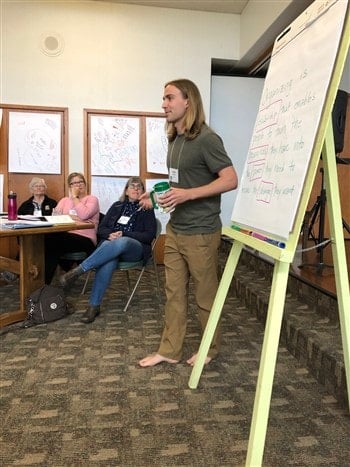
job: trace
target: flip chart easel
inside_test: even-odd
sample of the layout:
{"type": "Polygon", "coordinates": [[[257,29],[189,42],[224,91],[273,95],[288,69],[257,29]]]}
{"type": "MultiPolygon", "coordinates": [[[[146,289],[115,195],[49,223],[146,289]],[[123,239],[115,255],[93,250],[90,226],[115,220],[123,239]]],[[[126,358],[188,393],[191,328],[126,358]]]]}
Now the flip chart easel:
{"type": "MultiPolygon", "coordinates": [[[[234,240],[218,289],[192,372],[189,381],[189,387],[193,389],[197,387],[213,337],[242,249],[246,245],[274,259],[274,268],[256,392],[246,462],[247,466],[257,467],[262,463],[275,368],[290,265],[293,259],[300,234],[301,227],[315,177],[321,152],[324,163],[325,185],[327,195],[330,227],[342,341],[348,394],[350,395],[350,296],[342,222],[333,135],[331,113],[350,42],[349,6],[345,2],[335,1],[314,2],[275,42],[273,53],[288,47],[289,43],[295,46],[294,38],[299,36],[304,30],[314,38],[315,29],[318,21],[327,23],[337,29],[339,17],[343,19],[340,36],[338,37],[330,75],[324,75],[324,95],[319,103],[320,117],[318,122],[309,125],[316,125],[315,132],[306,166],[304,183],[299,191],[299,198],[295,200],[296,205],[291,230],[283,248],[261,239],[266,234],[274,241],[281,240],[280,232],[276,234],[273,229],[263,230],[259,238],[252,236],[251,232],[255,230],[255,225],[247,223],[239,230],[231,227],[223,227],[223,234],[234,240]],[[282,38],[285,44],[276,42],[282,38]]],[[[239,220],[241,211],[245,216],[245,209],[240,210],[240,205],[237,210],[234,206],[232,221],[236,224],[234,214],[238,212],[239,220]]],[[[244,186],[244,174],[242,184],[248,193],[249,180],[244,186]]],[[[298,119],[298,112],[294,106],[294,119],[298,119]]],[[[269,86],[269,73],[264,86],[269,86]]],[[[318,46],[322,47],[322,36],[318,46]]]]}

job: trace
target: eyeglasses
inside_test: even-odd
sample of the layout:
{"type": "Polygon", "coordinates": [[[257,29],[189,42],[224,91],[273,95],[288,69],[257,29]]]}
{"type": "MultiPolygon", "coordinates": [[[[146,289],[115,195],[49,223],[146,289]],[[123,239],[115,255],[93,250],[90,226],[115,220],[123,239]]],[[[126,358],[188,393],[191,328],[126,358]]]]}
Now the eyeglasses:
{"type": "Polygon", "coordinates": [[[139,183],[130,183],[128,186],[128,188],[133,188],[135,190],[140,190],[142,189],[142,185],[139,183]]]}
{"type": "Polygon", "coordinates": [[[82,181],[71,182],[70,185],[71,186],[84,185],[85,183],[85,182],[81,180],[82,181]]]}
{"type": "Polygon", "coordinates": [[[43,185],[34,185],[33,188],[47,188],[43,185]]]}

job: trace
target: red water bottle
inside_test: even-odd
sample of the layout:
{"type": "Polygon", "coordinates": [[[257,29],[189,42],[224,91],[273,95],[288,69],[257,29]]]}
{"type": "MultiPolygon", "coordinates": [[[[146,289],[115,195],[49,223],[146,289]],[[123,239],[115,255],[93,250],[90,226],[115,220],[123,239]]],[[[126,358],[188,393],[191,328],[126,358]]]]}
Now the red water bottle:
{"type": "Polygon", "coordinates": [[[8,220],[17,220],[17,194],[12,191],[11,190],[8,196],[8,220]]]}

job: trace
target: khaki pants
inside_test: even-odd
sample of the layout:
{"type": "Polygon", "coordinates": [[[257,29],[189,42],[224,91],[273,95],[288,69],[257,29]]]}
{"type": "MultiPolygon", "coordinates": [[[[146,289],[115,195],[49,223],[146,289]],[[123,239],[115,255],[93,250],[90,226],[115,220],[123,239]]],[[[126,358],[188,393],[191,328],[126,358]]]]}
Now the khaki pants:
{"type": "MultiPolygon", "coordinates": [[[[190,275],[194,281],[195,296],[200,324],[203,332],[205,328],[218,287],[218,254],[221,238],[221,230],[211,234],[184,235],[175,233],[168,222],[165,242],[164,257],[166,283],[165,287],[167,300],[165,308],[165,325],[158,353],[167,358],[178,360],[182,359],[182,347],[186,333],[188,302],[188,293],[190,275]]],[[[219,326],[218,324],[208,355],[212,358],[216,357],[219,349],[219,326]]]]}

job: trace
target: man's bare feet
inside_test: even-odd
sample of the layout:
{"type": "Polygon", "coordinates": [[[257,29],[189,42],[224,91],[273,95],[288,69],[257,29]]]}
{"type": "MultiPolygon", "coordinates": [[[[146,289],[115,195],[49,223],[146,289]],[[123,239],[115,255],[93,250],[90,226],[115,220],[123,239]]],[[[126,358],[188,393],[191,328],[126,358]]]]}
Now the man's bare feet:
{"type": "MultiPolygon", "coordinates": [[[[194,366],[195,363],[197,358],[197,354],[198,353],[194,354],[191,358],[187,360],[187,362],[190,366],[194,366]]],[[[211,357],[207,356],[204,363],[206,366],[212,359],[211,357]]]]}
{"type": "Polygon", "coordinates": [[[139,365],[142,367],[149,367],[154,366],[160,363],[164,362],[172,364],[174,364],[178,363],[178,361],[161,356],[163,355],[157,354],[153,354],[146,357],[139,361],[139,365]]]}

